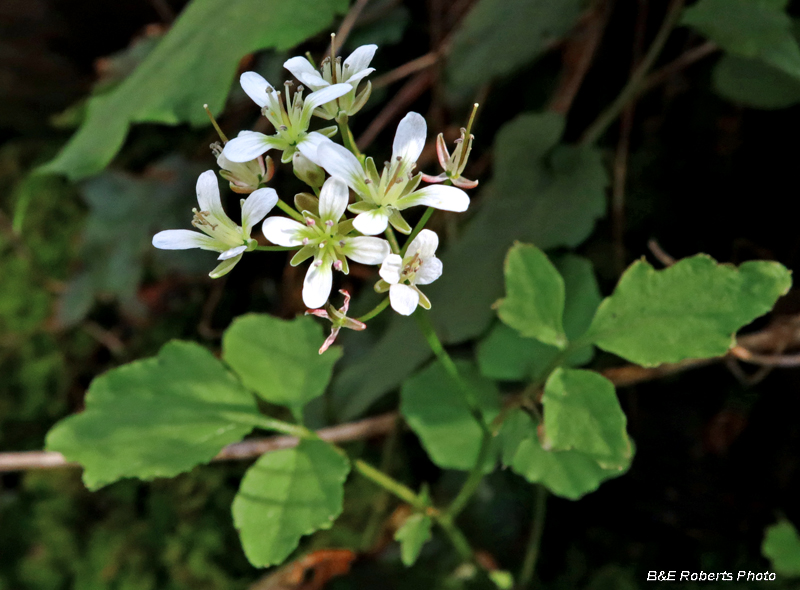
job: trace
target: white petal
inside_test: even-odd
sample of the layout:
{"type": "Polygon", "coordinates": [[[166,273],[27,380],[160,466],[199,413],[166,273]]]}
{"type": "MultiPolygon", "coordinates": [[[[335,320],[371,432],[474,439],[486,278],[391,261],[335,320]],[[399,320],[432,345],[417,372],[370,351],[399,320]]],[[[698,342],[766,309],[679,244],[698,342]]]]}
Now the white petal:
{"type": "Polygon", "coordinates": [[[304,281],[302,294],[304,303],[308,308],[319,308],[323,306],[329,297],[332,285],[332,272],[330,264],[323,263],[318,266],[315,261],[309,268],[304,281]]]}
{"type": "Polygon", "coordinates": [[[420,269],[416,274],[413,281],[414,284],[424,285],[429,284],[437,279],[442,275],[443,269],[443,265],[440,259],[434,256],[424,261],[420,269]]]}
{"type": "Polygon", "coordinates": [[[250,161],[270,150],[270,149],[279,148],[280,144],[276,138],[265,135],[261,133],[250,131],[243,131],[239,136],[229,141],[225,146],[223,152],[224,156],[233,162],[241,163],[250,161]]]}
{"type": "Polygon", "coordinates": [[[415,310],[419,302],[419,295],[415,289],[407,285],[401,285],[392,285],[389,290],[390,300],[391,307],[400,314],[407,316],[412,314],[415,310]]]}
{"type": "Polygon", "coordinates": [[[187,230],[166,230],[157,233],[152,240],[153,246],[160,249],[169,250],[181,250],[195,248],[220,252],[228,248],[228,245],[198,232],[187,230]]]}
{"type": "Polygon", "coordinates": [[[357,47],[345,60],[343,66],[343,70],[347,71],[352,74],[357,73],[368,67],[378,47],[373,44],[357,47]]]}
{"type": "Polygon", "coordinates": [[[396,202],[395,207],[401,210],[418,205],[424,205],[447,211],[460,212],[466,211],[470,202],[468,195],[462,190],[451,186],[434,185],[428,186],[416,191],[405,197],[403,197],[396,202]]]}
{"type": "Polygon", "coordinates": [[[262,220],[276,204],[278,200],[278,196],[274,189],[270,188],[261,188],[251,193],[246,199],[242,207],[242,221],[243,233],[245,237],[250,237],[253,226],[262,220]]]}
{"type": "Polygon", "coordinates": [[[398,254],[389,254],[383,262],[379,270],[379,274],[383,280],[392,285],[399,283],[401,271],[403,267],[403,260],[398,254]]]}
{"type": "Polygon", "coordinates": [[[232,270],[234,266],[238,263],[241,258],[241,254],[234,257],[223,261],[213,270],[209,274],[210,277],[215,279],[220,277],[226,274],[232,270]]]}
{"type": "Polygon", "coordinates": [[[388,225],[389,213],[382,208],[379,208],[357,215],[354,219],[353,223],[356,230],[365,235],[377,235],[385,231],[388,225]]]}
{"type": "Polygon", "coordinates": [[[390,255],[391,249],[389,243],[383,239],[371,237],[356,237],[352,238],[348,238],[344,250],[344,254],[349,258],[354,261],[362,264],[373,265],[381,264],[390,255]]]}
{"type": "Polygon", "coordinates": [[[307,110],[312,113],[314,109],[340,97],[352,90],[352,86],[348,84],[335,84],[316,91],[310,94],[304,99],[303,106],[304,114],[307,110]]]}
{"type": "Polygon", "coordinates": [[[313,90],[316,90],[330,85],[319,73],[305,57],[297,56],[286,61],[283,65],[298,80],[313,90]]]}
{"type": "Polygon", "coordinates": [[[356,87],[358,83],[364,78],[376,70],[373,68],[366,68],[358,72],[350,77],[345,81],[349,84],[354,88],[356,87]]]}
{"type": "Polygon", "coordinates": [[[322,134],[317,132],[310,132],[304,136],[297,144],[297,147],[302,154],[308,159],[319,166],[318,151],[320,145],[326,142],[333,143],[329,138],[322,134]]]}
{"type": "Polygon", "coordinates": [[[428,229],[423,229],[414,239],[406,250],[406,256],[413,256],[416,252],[423,261],[433,257],[438,247],[439,239],[436,233],[428,229]]]}
{"type": "Polygon", "coordinates": [[[247,245],[238,246],[230,249],[223,252],[219,255],[218,260],[227,260],[240,255],[247,250],[247,245]]]}
{"type": "Polygon", "coordinates": [[[357,191],[362,184],[366,175],[361,164],[355,156],[348,150],[342,146],[329,141],[330,142],[321,142],[318,147],[316,156],[318,161],[316,163],[326,170],[331,176],[335,176],[343,180],[352,188],[357,191]]]}
{"type": "Polygon", "coordinates": [[[324,221],[331,220],[335,223],[339,221],[346,209],[349,199],[349,191],[347,186],[343,180],[335,177],[330,177],[323,185],[320,193],[319,206],[320,218],[324,221]]]}
{"type": "Polygon", "coordinates": [[[249,71],[243,73],[240,77],[240,83],[242,88],[249,97],[257,104],[261,107],[266,106],[269,102],[269,97],[267,88],[273,88],[271,84],[260,75],[255,72],[249,71]]]}
{"type": "Polygon", "coordinates": [[[305,226],[294,220],[283,217],[269,217],[263,222],[262,229],[265,237],[274,244],[285,247],[289,247],[302,245],[302,237],[301,233],[305,226]]]}
{"type": "Polygon", "coordinates": [[[392,160],[394,161],[397,157],[401,157],[406,165],[416,162],[424,147],[426,138],[427,128],[425,120],[422,116],[414,112],[409,112],[401,121],[398,126],[393,145],[392,160]]]}
{"type": "Polygon", "coordinates": [[[213,171],[209,170],[199,175],[196,185],[196,191],[199,207],[201,211],[206,211],[219,220],[226,220],[228,218],[221,204],[219,187],[216,174],[213,171]]]}

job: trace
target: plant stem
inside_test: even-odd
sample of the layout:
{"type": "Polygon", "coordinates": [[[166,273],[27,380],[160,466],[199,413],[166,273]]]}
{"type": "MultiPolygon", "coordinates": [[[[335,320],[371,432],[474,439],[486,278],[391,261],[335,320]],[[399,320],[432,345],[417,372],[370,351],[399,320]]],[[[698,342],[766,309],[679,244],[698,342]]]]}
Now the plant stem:
{"type": "Polygon", "coordinates": [[[474,561],[474,552],[471,547],[463,532],[448,519],[444,518],[438,518],[437,522],[449,539],[463,561],[468,562],[474,561]]]}
{"type": "Polygon", "coordinates": [[[685,0],[672,0],[669,6],[664,20],[649,49],[639,65],[631,75],[627,83],[615,100],[598,117],[585,131],[579,143],[583,145],[590,145],[596,142],[619,115],[628,103],[632,99],[642,90],[644,78],[654,64],[665,44],[669,35],[679,19],[685,0]]]}
{"type": "Polygon", "coordinates": [[[477,489],[484,475],[484,468],[487,456],[491,448],[492,436],[491,431],[484,429],[482,435],[481,445],[475,465],[468,475],[467,479],[459,492],[445,511],[445,516],[451,519],[454,519],[462,512],[477,489]]]}
{"type": "Polygon", "coordinates": [[[422,499],[421,497],[408,487],[388,475],[362,460],[358,459],[353,462],[354,468],[362,475],[371,481],[394,495],[403,501],[422,511],[427,513],[430,508],[422,499]]]}
{"type": "Polygon", "coordinates": [[[386,236],[390,244],[393,253],[398,254],[400,253],[399,245],[395,234],[393,228],[389,225],[386,229],[386,236]]]}
{"type": "Polygon", "coordinates": [[[389,297],[387,296],[374,308],[370,311],[363,315],[355,319],[362,322],[365,322],[372,319],[378,315],[388,306],[389,302],[389,297]]]}
{"type": "Polygon", "coordinates": [[[352,132],[349,127],[347,114],[341,113],[335,118],[341,134],[344,146],[350,151],[361,161],[363,161],[363,156],[358,148],[352,132]]]}
{"type": "Polygon", "coordinates": [[[534,572],[540,549],[546,513],[546,504],[548,492],[543,486],[536,484],[536,491],[533,522],[526,552],[520,574],[517,588],[522,589],[530,585],[533,578],[534,572]]]}
{"type": "Polygon", "coordinates": [[[272,246],[257,246],[254,250],[261,251],[286,251],[297,250],[300,246],[294,247],[272,246]]]}
{"type": "Polygon", "coordinates": [[[404,245],[400,252],[401,256],[404,256],[410,244],[413,240],[425,226],[429,220],[435,210],[433,207],[428,207],[427,209],[413,230],[406,240],[404,245]]]}
{"type": "Polygon", "coordinates": [[[277,202],[278,207],[283,211],[298,221],[305,224],[305,218],[298,212],[285,202],[280,199],[277,202]]]}
{"type": "MultiPolygon", "coordinates": [[[[384,490],[373,499],[371,513],[362,535],[361,543],[362,551],[367,551],[373,546],[374,540],[381,526],[383,516],[387,509],[390,495],[387,490],[384,490]]],[[[396,419],[394,428],[390,431],[383,448],[380,466],[380,471],[384,473],[389,474],[391,470],[399,436],[399,419],[396,419]]]]}

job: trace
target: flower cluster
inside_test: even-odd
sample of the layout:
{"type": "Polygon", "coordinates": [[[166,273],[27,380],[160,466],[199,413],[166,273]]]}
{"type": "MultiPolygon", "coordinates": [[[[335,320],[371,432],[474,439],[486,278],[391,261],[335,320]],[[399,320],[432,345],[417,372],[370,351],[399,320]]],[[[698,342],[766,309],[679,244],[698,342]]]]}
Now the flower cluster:
{"type": "Polygon", "coordinates": [[[418,113],[410,112],[400,121],[394,139],[391,158],[380,171],[373,158],[361,154],[351,136],[347,119],[361,110],[371,94],[371,83],[364,79],[375,70],[369,66],[377,48],[374,44],[360,47],[344,60],[336,56],[333,42],[330,57],[324,59],[319,69],[306,57],[293,57],[283,64],[302,85],[286,81],[282,93],[256,72],[246,72],[239,78],[243,90],[259,107],[272,127],[273,134],[244,130],[229,142],[212,119],[222,141],[211,145],[220,173],[234,192],[250,195],[241,200],[241,226],[232,221],[223,210],[216,174],[210,170],[200,175],[197,184],[198,209],[194,209],[193,225],[201,231],[165,230],[153,237],[153,246],[164,249],[199,248],[219,252],[220,263],[209,275],[215,279],[229,272],[246,252],[258,249],[295,251],[289,263],[295,267],[310,260],[301,295],[309,313],[332,321],[332,331],[319,353],[328,348],[342,327],[361,330],[367,326],[360,320],[347,317],[350,295],[343,291],[345,304],[337,311],[329,302],[335,271],[349,274],[349,261],[380,267],[375,291],[387,294],[392,308],[402,315],[410,315],[420,306],[430,310],[431,302],[419,288],[441,277],[443,264],[435,255],[439,240],[436,233],[423,227],[431,215],[429,209],[413,231],[403,215],[406,210],[418,206],[454,212],[466,211],[471,201],[463,189],[476,187],[477,182],[463,178],[473,138],[470,132],[474,111],[451,156],[440,133],[435,144],[443,172],[435,177],[415,170],[427,140],[427,121],[418,113]],[[275,168],[267,151],[280,152],[281,163],[292,163],[295,176],[312,190],[294,196],[294,208],[265,186],[271,179],[275,168]],[[261,246],[250,233],[263,218],[262,233],[270,245],[261,246]],[[337,125],[311,130],[313,117],[335,121],[337,125]],[[409,236],[401,249],[393,230],[409,236]],[[276,205],[289,217],[268,215],[276,205]],[[341,130],[344,146],[331,140],[341,130]],[[312,90],[304,98],[305,86],[312,90]]]}

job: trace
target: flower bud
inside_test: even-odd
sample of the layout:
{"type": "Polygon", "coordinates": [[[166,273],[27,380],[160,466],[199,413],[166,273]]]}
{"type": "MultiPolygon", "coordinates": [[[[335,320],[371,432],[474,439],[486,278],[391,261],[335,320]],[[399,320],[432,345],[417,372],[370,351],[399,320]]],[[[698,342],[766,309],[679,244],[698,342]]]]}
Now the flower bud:
{"type": "Polygon", "coordinates": [[[313,188],[319,189],[324,184],[325,178],[325,173],[323,169],[304,156],[300,151],[296,151],[292,159],[294,172],[295,176],[302,181],[313,188]]]}

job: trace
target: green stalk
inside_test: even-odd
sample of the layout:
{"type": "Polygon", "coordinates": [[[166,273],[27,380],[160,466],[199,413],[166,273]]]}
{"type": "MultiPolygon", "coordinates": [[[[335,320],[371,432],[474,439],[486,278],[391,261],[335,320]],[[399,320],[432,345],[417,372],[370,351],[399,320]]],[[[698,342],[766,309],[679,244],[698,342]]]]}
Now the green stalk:
{"type": "Polygon", "coordinates": [[[425,226],[429,220],[435,210],[435,209],[429,206],[413,230],[406,240],[404,245],[400,252],[400,256],[405,256],[407,250],[410,244],[413,240],[425,226]]]}
{"type": "Polygon", "coordinates": [[[531,583],[534,573],[537,560],[539,555],[546,514],[546,504],[548,493],[546,489],[542,486],[537,484],[534,511],[534,518],[525,556],[519,578],[517,588],[522,589],[528,587],[531,583]]]}
{"type": "Polygon", "coordinates": [[[305,218],[298,212],[285,202],[280,199],[277,202],[278,207],[283,211],[298,221],[305,224],[305,218]]]}
{"type": "Polygon", "coordinates": [[[390,244],[393,253],[397,254],[400,253],[399,245],[395,234],[393,228],[389,225],[386,229],[386,236],[390,244]]]}
{"type": "Polygon", "coordinates": [[[477,489],[484,475],[483,469],[486,459],[491,448],[492,436],[490,430],[484,429],[482,436],[481,444],[475,466],[470,472],[460,491],[445,511],[445,516],[453,520],[462,512],[477,489]]]}
{"type": "Polygon", "coordinates": [[[347,114],[341,112],[336,118],[337,123],[342,137],[343,145],[357,157],[362,163],[364,157],[358,148],[352,132],[349,127],[347,114]]]}
{"type": "Polygon", "coordinates": [[[254,250],[261,251],[288,251],[295,250],[299,249],[299,246],[292,247],[274,246],[257,246],[254,250]]]}
{"type": "Polygon", "coordinates": [[[365,322],[372,319],[381,313],[388,305],[390,301],[388,295],[374,308],[370,311],[363,315],[355,319],[358,321],[365,322]]]}
{"type": "Polygon", "coordinates": [[[394,495],[401,500],[409,504],[419,510],[427,513],[430,508],[419,495],[405,485],[360,459],[356,459],[353,463],[354,468],[362,475],[371,481],[394,495]]]}

